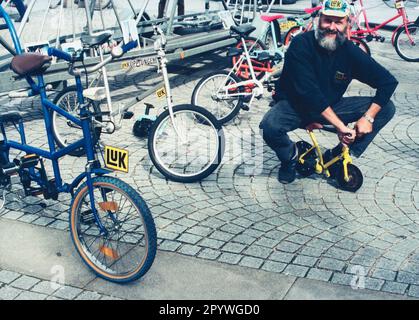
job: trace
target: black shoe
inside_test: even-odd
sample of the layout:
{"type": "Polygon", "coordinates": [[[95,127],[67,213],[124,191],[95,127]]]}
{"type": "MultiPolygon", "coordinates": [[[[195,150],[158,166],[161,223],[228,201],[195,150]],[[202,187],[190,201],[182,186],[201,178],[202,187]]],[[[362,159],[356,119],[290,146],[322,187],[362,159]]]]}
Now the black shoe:
{"type": "Polygon", "coordinates": [[[294,154],[292,158],[288,161],[285,162],[285,161],[281,163],[281,166],[278,173],[278,181],[284,184],[286,184],[290,183],[294,181],[296,177],[296,167],[298,160],[298,151],[294,143],[294,154]]]}
{"type": "MultiPolygon", "coordinates": [[[[330,149],[326,150],[323,155],[323,160],[324,164],[325,164],[340,154],[341,154],[342,150],[342,146],[340,144],[332,149],[330,149]]],[[[343,170],[342,161],[343,160],[339,160],[332,165],[328,168],[330,175],[331,178],[336,178],[340,171],[343,170]]]]}

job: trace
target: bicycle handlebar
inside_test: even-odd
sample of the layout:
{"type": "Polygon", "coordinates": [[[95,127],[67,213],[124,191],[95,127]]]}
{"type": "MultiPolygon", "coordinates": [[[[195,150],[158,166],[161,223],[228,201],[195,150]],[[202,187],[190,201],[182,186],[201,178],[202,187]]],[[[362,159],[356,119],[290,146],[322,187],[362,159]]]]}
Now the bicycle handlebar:
{"type": "Polygon", "coordinates": [[[73,56],[63,51],[56,48],[53,48],[49,47],[48,50],[48,55],[50,56],[54,56],[60,59],[62,59],[68,62],[72,62],[73,60],[73,56]]]}

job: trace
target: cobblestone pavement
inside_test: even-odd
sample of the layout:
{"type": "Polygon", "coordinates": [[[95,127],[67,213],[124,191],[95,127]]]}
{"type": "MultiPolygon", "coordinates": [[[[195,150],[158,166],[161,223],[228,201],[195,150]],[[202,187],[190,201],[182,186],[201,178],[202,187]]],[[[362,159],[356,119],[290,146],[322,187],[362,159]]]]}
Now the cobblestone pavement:
{"type": "Polygon", "coordinates": [[[34,277],[11,271],[2,269],[0,269],[0,300],[122,300],[119,298],[102,294],[92,291],[86,290],[72,286],[62,285],[34,277]]]}
{"type": "MultiPolygon", "coordinates": [[[[276,179],[278,164],[275,155],[267,146],[263,146],[263,152],[247,158],[243,156],[244,152],[254,152],[262,142],[258,130],[259,121],[268,109],[269,99],[259,100],[249,112],[242,111],[234,121],[225,126],[226,148],[224,159],[218,170],[200,183],[182,184],[165,180],[155,169],[149,160],[146,140],[133,137],[132,128],[135,119],[124,120],[123,128],[112,135],[104,135],[103,140],[107,144],[130,149],[130,173],[117,175],[136,187],[151,209],[158,231],[159,249],[203,259],[325,281],[338,284],[350,285],[355,275],[365,275],[365,288],[415,297],[419,297],[419,177],[418,162],[419,128],[417,84],[419,65],[402,61],[388,43],[370,43],[374,57],[389,69],[401,82],[393,98],[397,108],[396,116],[374,141],[363,158],[354,160],[364,174],[364,186],[354,194],[337,189],[335,183],[319,176],[301,179],[289,185],[280,185],[276,179]]],[[[12,219],[49,228],[68,230],[68,197],[62,196],[59,201],[47,201],[40,198],[28,197],[21,201],[13,194],[9,194],[5,209],[1,215],[1,219],[12,219]]],[[[228,65],[224,57],[215,53],[187,61],[183,68],[172,66],[170,70],[176,103],[188,103],[195,83],[209,71],[228,65]]],[[[4,97],[1,102],[4,109],[17,109],[26,114],[26,127],[29,143],[46,147],[39,103],[32,99],[10,101],[4,97]]],[[[111,78],[115,99],[122,102],[141,89],[146,89],[157,80],[154,69],[137,73],[115,75],[111,78]]],[[[60,163],[64,179],[69,181],[84,169],[84,162],[75,157],[65,157],[60,163]]],[[[35,289],[20,294],[19,285],[2,281],[0,292],[9,291],[11,298],[35,294],[35,289]]],[[[373,94],[372,90],[354,82],[347,93],[351,96],[373,94]]],[[[324,147],[331,147],[337,142],[336,137],[329,133],[321,133],[317,136],[324,147]]],[[[290,136],[295,139],[309,139],[303,130],[297,130],[290,136]]],[[[156,112],[160,112],[163,101],[153,96],[146,100],[160,107],[156,112]]],[[[144,111],[144,106],[140,103],[132,109],[137,116],[144,111]]]]}

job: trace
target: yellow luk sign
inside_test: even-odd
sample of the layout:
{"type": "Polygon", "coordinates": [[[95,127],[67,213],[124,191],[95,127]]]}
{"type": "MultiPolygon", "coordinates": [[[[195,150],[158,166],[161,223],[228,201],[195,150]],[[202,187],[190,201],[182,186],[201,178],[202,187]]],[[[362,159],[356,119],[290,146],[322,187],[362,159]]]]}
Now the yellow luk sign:
{"type": "Polygon", "coordinates": [[[107,146],[105,146],[105,166],[110,169],[116,170],[128,173],[128,164],[129,166],[128,159],[128,150],[121,149],[113,147],[107,146]]]}

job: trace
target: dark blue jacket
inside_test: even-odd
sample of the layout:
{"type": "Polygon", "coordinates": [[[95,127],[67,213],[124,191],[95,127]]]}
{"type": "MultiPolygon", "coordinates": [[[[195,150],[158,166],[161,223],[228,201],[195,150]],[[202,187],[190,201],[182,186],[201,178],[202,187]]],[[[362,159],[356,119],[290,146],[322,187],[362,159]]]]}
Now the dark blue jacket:
{"type": "Polygon", "coordinates": [[[332,52],[320,47],[315,38],[313,30],[299,35],[294,38],[285,55],[284,67],[279,82],[279,91],[277,95],[277,99],[288,99],[293,107],[297,109],[303,116],[316,117],[328,107],[333,105],[340,101],[352,79],[356,79],[378,90],[372,101],[383,107],[387,104],[397,86],[398,82],[391,73],[350,41],[345,41],[342,45],[332,52]]]}

